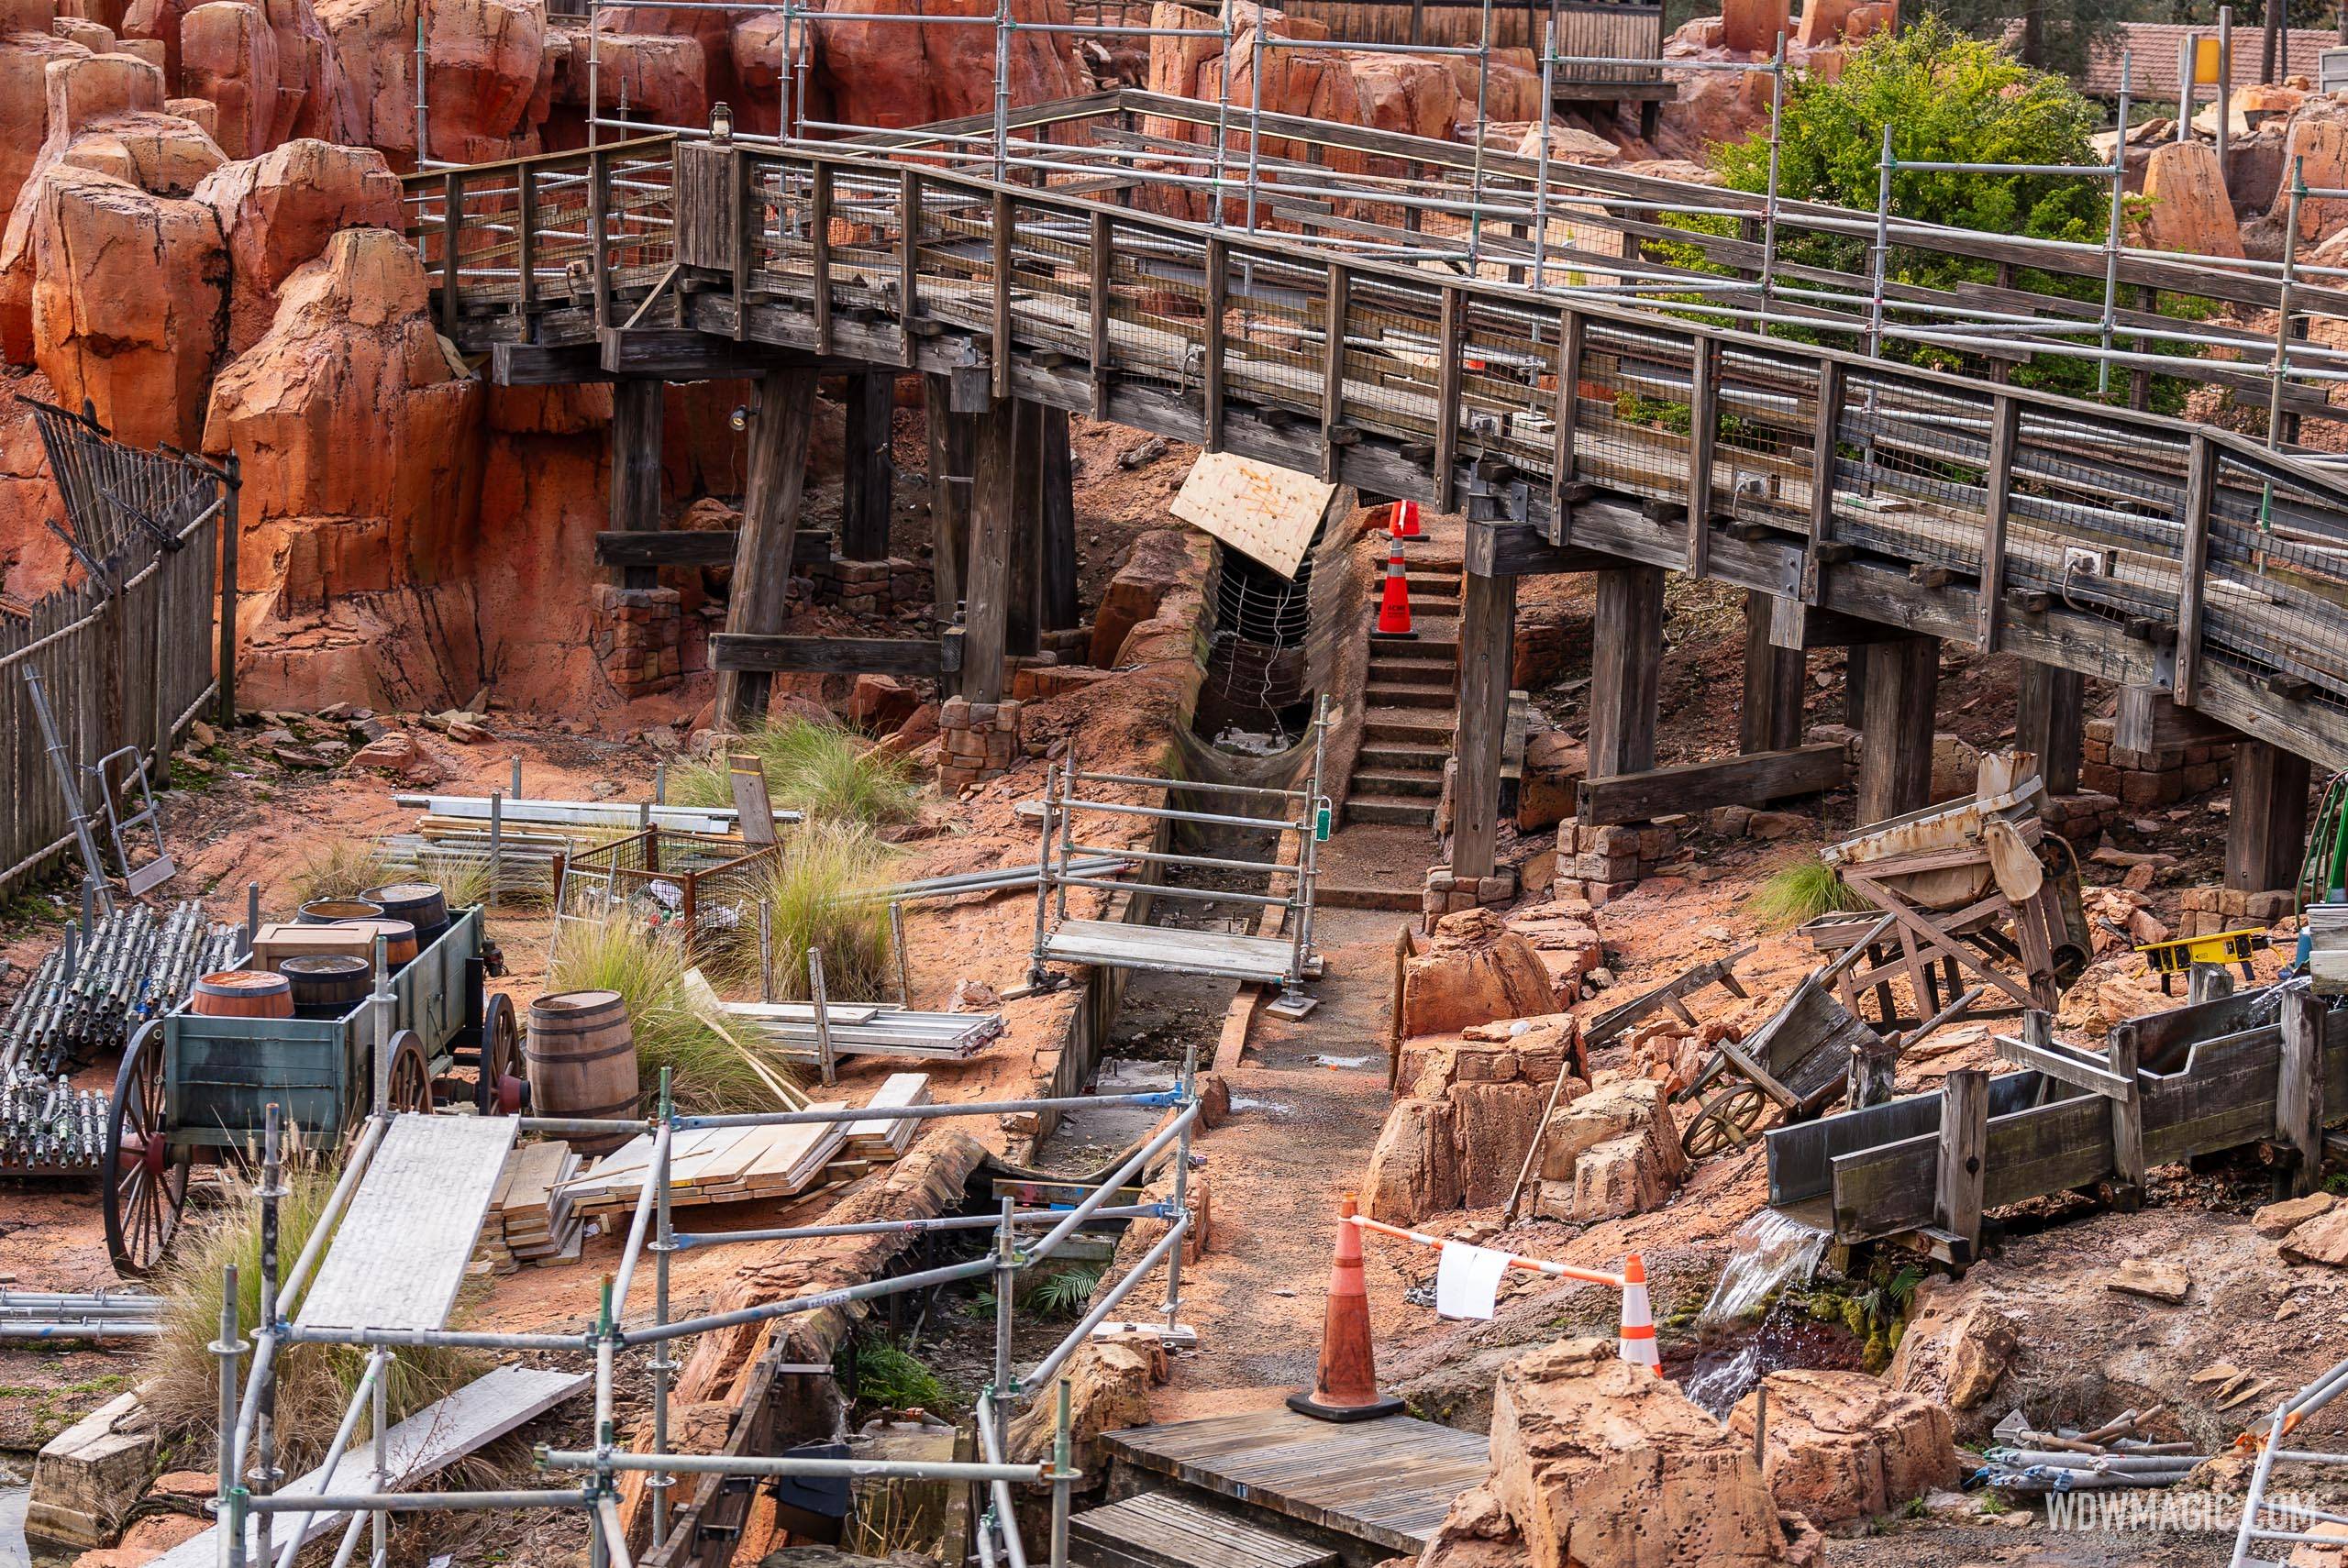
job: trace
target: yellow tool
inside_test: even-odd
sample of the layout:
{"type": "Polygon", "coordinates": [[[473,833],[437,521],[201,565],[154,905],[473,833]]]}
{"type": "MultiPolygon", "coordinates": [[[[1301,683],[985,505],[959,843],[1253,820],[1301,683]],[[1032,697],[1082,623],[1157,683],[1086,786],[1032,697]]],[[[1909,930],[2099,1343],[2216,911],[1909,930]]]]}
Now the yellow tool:
{"type": "Polygon", "coordinates": [[[2188,973],[2195,964],[2239,963],[2244,981],[2254,978],[2250,955],[2271,946],[2270,935],[2264,930],[2242,929],[2199,936],[2177,938],[2160,943],[2140,945],[2135,950],[2145,956],[2150,969],[2160,976],[2163,995],[2171,994],[2170,977],[2188,973]]]}

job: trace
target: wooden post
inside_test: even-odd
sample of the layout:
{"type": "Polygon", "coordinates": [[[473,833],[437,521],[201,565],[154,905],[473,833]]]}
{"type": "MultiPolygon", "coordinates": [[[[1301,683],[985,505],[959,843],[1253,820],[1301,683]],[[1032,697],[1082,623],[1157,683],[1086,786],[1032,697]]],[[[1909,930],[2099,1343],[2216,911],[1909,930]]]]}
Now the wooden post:
{"type": "Polygon", "coordinates": [[[1045,631],[1070,630],[1080,624],[1076,516],[1069,413],[1048,405],[1041,408],[1041,512],[1039,531],[1040,621],[1045,631]]]}
{"type": "Polygon", "coordinates": [[[2236,745],[2232,765],[2232,803],[2225,857],[2225,885],[2230,889],[2254,892],[2288,889],[2295,885],[2305,850],[2310,769],[2308,758],[2263,741],[2246,738],[2236,745]]]}
{"type": "Polygon", "coordinates": [[[1747,590],[1745,596],[1744,684],[1740,716],[1740,752],[1746,754],[1790,749],[1800,743],[1806,656],[1801,651],[1778,648],[1769,639],[1773,596],[1760,590],[1747,590]]]}
{"type": "Polygon", "coordinates": [[[931,373],[924,377],[925,410],[927,433],[934,591],[939,624],[947,624],[963,596],[975,447],[974,416],[955,414],[951,408],[950,377],[931,373]]]}
{"type": "Polygon", "coordinates": [[[2016,746],[2037,756],[2042,781],[2049,795],[2066,795],[2077,791],[2084,732],[2084,677],[2077,672],[2028,659],[2020,662],[2016,706],[2016,746]]]}
{"type": "Polygon", "coordinates": [[[1694,340],[1690,412],[1690,447],[1687,497],[1688,520],[1687,574],[1699,579],[1708,574],[1712,476],[1718,425],[1718,399],[1721,350],[1718,340],[1703,337],[1694,340]]]}
{"type": "Polygon", "coordinates": [[[222,508],[219,522],[218,653],[216,723],[225,731],[236,726],[235,696],[240,530],[240,460],[233,450],[223,459],[222,508]]]}
{"type": "Polygon", "coordinates": [[[1091,416],[1096,420],[1107,419],[1111,369],[1111,326],[1113,248],[1111,215],[1105,207],[1093,213],[1089,221],[1088,280],[1090,400],[1091,416]]]}
{"type": "Polygon", "coordinates": [[[1501,756],[1512,669],[1515,578],[1468,573],[1462,603],[1459,705],[1456,748],[1458,765],[1453,811],[1454,830],[1450,869],[1456,878],[1484,878],[1494,874],[1501,756]]]}
{"type": "Polygon", "coordinates": [[[1556,425],[1552,456],[1552,515],[1548,536],[1553,544],[1564,546],[1571,536],[1573,502],[1567,487],[1574,481],[1578,416],[1578,387],[1586,348],[1585,320],[1578,312],[1567,311],[1562,317],[1554,415],[1556,425]]]}
{"type": "Polygon", "coordinates": [[[1594,623],[1603,633],[1594,640],[1587,754],[1589,778],[1600,778],[1646,771],[1654,767],[1660,662],[1663,653],[1665,572],[1659,568],[1639,565],[1598,571],[1594,623]]]}
{"type": "Polygon", "coordinates": [[[1864,730],[1866,691],[1867,683],[1869,645],[1855,644],[1846,647],[1844,666],[1844,724],[1854,730],[1864,730]]]}
{"type": "Polygon", "coordinates": [[[1935,1186],[1935,1223],[1965,1242],[1968,1254],[1979,1246],[1984,1188],[1988,1073],[1979,1068],[1953,1069],[1944,1080],[1935,1186]]]}
{"type": "MultiPolygon", "coordinates": [[[[781,632],[803,486],[816,379],[813,371],[778,371],[760,380],[748,433],[748,464],[742,525],[738,536],[725,630],[729,633],[772,635],[781,632]]],[[[737,729],[764,718],[771,691],[771,676],[765,672],[719,671],[714,709],[719,724],[737,729]]]]}
{"type": "Polygon", "coordinates": [[[1225,315],[1227,308],[1228,264],[1225,244],[1220,237],[1209,237],[1204,247],[1205,283],[1203,303],[1202,388],[1203,429],[1202,443],[1207,452],[1220,452],[1223,447],[1223,425],[1225,381],[1225,315]]]}
{"type": "Polygon", "coordinates": [[[536,341],[536,332],[531,321],[537,308],[537,225],[538,221],[535,164],[526,160],[517,166],[516,241],[520,314],[525,341],[536,341]]]}
{"type": "Polygon", "coordinates": [[[919,337],[914,328],[921,315],[919,277],[924,219],[924,183],[917,171],[908,169],[901,174],[901,223],[899,254],[900,325],[902,340],[902,364],[910,370],[917,364],[919,337]]]}
{"type": "Polygon", "coordinates": [[[1867,664],[1861,756],[1857,782],[1857,823],[1861,827],[1922,808],[1929,801],[1941,641],[1919,636],[1873,645],[1867,664]]]}
{"type": "Polygon", "coordinates": [[[1447,513],[1453,509],[1463,380],[1464,302],[1457,289],[1446,287],[1441,291],[1436,365],[1436,426],[1434,458],[1434,512],[1447,513]]]}
{"type": "Polygon", "coordinates": [[[817,162],[813,169],[809,215],[810,263],[814,348],[817,356],[828,355],[833,348],[832,252],[830,233],[833,199],[833,168],[828,163],[817,162]]]}
{"type": "Polygon", "coordinates": [[[969,518],[962,694],[974,702],[996,702],[1002,699],[1008,616],[1013,588],[1011,558],[1014,535],[1015,416],[1012,405],[1005,402],[985,414],[974,416],[974,475],[969,518]]]}
{"type": "Polygon", "coordinates": [[[882,560],[889,556],[892,501],[892,426],[895,378],[888,373],[863,373],[847,377],[842,514],[838,553],[842,558],[861,561],[882,560]]]}
{"type": "Polygon", "coordinates": [[[1007,191],[999,191],[994,194],[989,240],[991,274],[991,298],[989,334],[992,391],[996,400],[1008,402],[1012,390],[1012,348],[1013,200],[1007,191]]]}
{"type": "MultiPolygon", "coordinates": [[[[453,339],[459,331],[460,239],[462,230],[463,179],[461,171],[451,170],[443,175],[442,331],[453,339]]],[[[419,157],[427,156],[419,149],[419,157]]]]}
{"type": "Polygon", "coordinates": [[[2197,697],[2200,673],[2205,598],[2204,586],[2210,540],[2210,517],[2215,485],[2217,447],[2201,433],[2191,439],[2182,525],[2183,536],[2177,611],[2173,695],[2178,705],[2191,706],[2197,697]]]}
{"type": "Polygon", "coordinates": [[[2283,993],[2280,1018],[2281,1047],[2276,1115],[2276,1138],[2296,1154],[2289,1176],[2291,1197],[2302,1197],[2312,1191],[2320,1173],[2323,1132],[2323,1076],[2322,1064],[2325,1005],[2311,990],[2303,987],[2283,993]]]}
{"type": "MultiPolygon", "coordinates": [[[[623,379],[613,384],[608,501],[610,526],[613,531],[656,531],[660,527],[663,382],[653,379],[623,379]]],[[[622,586],[633,591],[658,586],[657,569],[649,566],[629,566],[622,569],[622,586]]]]}
{"type": "Polygon", "coordinates": [[[2138,1206],[2146,1175],[2143,1144],[2142,1098],[2138,1078],[2139,1042],[2133,1030],[2114,1031],[2107,1044],[2107,1068],[2126,1084],[2125,1093],[2110,1100],[2114,1177],[2121,1191],[2116,1195],[2123,1207],[2132,1209],[2138,1206]]]}
{"type": "Polygon", "coordinates": [[[1006,602],[1006,653],[1014,656],[1033,656],[1040,652],[1044,423],[1041,405],[1022,398],[1012,403],[1008,411],[1013,432],[1013,465],[1012,478],[1012,532],[1009,541],[1009,589],[1006,602]]]}
{"type": "Polygon", "coordinates": [[[2020,405],[2012,397],[2000,395],[1992,401],[1992,428],[1987,458],[1985,522],[1981,551],[1977,644],[1984,653],[1997,651],[2002,641],[2006,549],[2012,486],[2012,470],[2019,432],[2020,405]]]}
{"type": "Polygon", "coordinates": [[[1837,462],[1837,431],[1844,403],[1845,376],[1840,360],[1822,360],[1812,417],[1816,419],[1811,457],[1810,527],[1801,572],[1800,595],[1806,604],[1819,605],[1823,588],[1820,548],[1832,539],[1833,487],[1837,462]]]}

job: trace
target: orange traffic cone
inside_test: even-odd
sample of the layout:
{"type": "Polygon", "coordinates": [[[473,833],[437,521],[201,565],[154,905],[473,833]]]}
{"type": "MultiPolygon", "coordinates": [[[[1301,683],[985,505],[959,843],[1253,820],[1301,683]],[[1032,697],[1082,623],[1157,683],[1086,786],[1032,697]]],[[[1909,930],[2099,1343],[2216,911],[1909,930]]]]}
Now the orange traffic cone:
{"type": "Polygon", "coordinates": [[[1395,538],[1412,538],[1422,536],[1420,507],[1416,501],[1403,500],[1392,503],[1390,532],[1395,538]]]}
{"type": "Polygon", "coordinates": [[[1350,1195],[1342,1199],[1315,1386],[1311,1394],[1291,1394],[1285,1403],[1295,1412],[1334,1422],[1360,1421],[1400,1412],[1405,1407],[1400,1398],[1379,1396],[1377,1386],[1364,1273],[1361,1231],[1351,1220],[1357,1210],[1356,1198],[1350,1195]]]}
{"type": "Polygon", "coordinates": [[[1380,636],[1409,636],[1413,635],[1404,562],[1399,537],[1392,544],[1375,630],[1380,636]]]}
{"type": "Polygon", "coordinates": [[[1625,1362],[1647,1366],[1660,1375],[1660,1358],[1642,1256],[1634,1252],[1627,1256],[1623,1271],[1623,1287],[1618,1357],[1625,1362]]]}

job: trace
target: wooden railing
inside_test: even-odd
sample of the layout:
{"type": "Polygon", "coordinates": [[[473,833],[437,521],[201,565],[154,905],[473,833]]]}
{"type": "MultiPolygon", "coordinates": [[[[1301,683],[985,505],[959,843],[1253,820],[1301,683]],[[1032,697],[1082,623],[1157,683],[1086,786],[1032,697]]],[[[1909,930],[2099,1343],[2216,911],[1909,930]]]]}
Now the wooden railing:
{"type": "MultiPolygon", "coordinates": [[[[608,177],[675,200],[672,228],[648,200],[587,259],[613,290],[677,268],[662,318],[720,337],[881,364],[984,374],[993,396],[1024,396],[1449,509],[1469,485],[1566,545],[1721,578],[1811,605],[1961,637],[2129,684],[2160,687],[2237,726],[2309,755],[2348,764],[2348,481],[2222,430],[1694,323],[1666,310],[1538,294],[1520,286],[1346,257],[1289,234],[1249,235],[1109,206],[1075,193],[1006,185],[902,156],[697,144],[676,146],[673,180],[638,172],[652,150],[604,149],[608,177]]],[[[455,308],[529,319],[529,300],[496,297],[499,241],[460,239],[455,308]]],[[[450,187],[466,232],[496,183],[450,187]]]]}

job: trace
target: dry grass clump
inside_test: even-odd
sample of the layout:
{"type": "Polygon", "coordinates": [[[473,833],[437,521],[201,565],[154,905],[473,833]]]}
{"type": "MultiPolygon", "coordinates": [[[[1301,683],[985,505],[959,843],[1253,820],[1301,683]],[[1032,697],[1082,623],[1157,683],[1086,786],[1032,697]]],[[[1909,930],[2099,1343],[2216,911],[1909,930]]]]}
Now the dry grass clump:
{"type": "Polygon", "coordinates": [[[632,1023],[641,1088],[648,1098],[656,1091],[661,1068],[670,1068],[672,1095],[680,1110],[694,1113],[771,1110],[777,1098],[739,1045],[695,1014],[686,995],[685,974],[692,966],[681,934],[675,929],[655,931],[620,911],[596,922],[567,922],[549,977],[549,991],[611,990],[622,995],[632,1023]]]}
{"type": "Polygon", "coordinates": [[[793,719],[759,726],[722,739],[719,755],[670,771],[666,793],[671,804],[729,807],[733,802],[727,763],[729,754],[758,756],[773,804],[800,812],[808,821],[848,823],[878,828],[912,819],[918,812],[918,788],[905,765],[841,725],[793,719]]]}
{"type": "Polygon", "coordinates": [[[1795,928],[1829,911],[1862,911],[1874,907],[1844,883],[1837,872],[1815,857],[1803,857],[1789,864],[1763,881],[1746,901],[1745,910],[1767,929],[1781,931],[1795,928]]]}
{"type": "Polygon", "coordinates": [[[364,889],[391,882],[396,874],[388,860],[385,846],[380,839],[335,839],[307,854],[293,869],[287,885],[296,904],[321,899],[357,898],[364,889]]]}
{"type": "Polygon", "coordinates": [[[756,987],[760,974],[756,902],[770,904],[776,997],[802,1000],[809,995],[806,953],[811,947],[820,952],[830,1001],[869,1001],[894,996],[895,977],[886,902],[871,895],[886,882],[887,848],[861,828],[813,820],[791,831],[730,939],[724,959],[726,975],[737,983],[756,987]]]}

